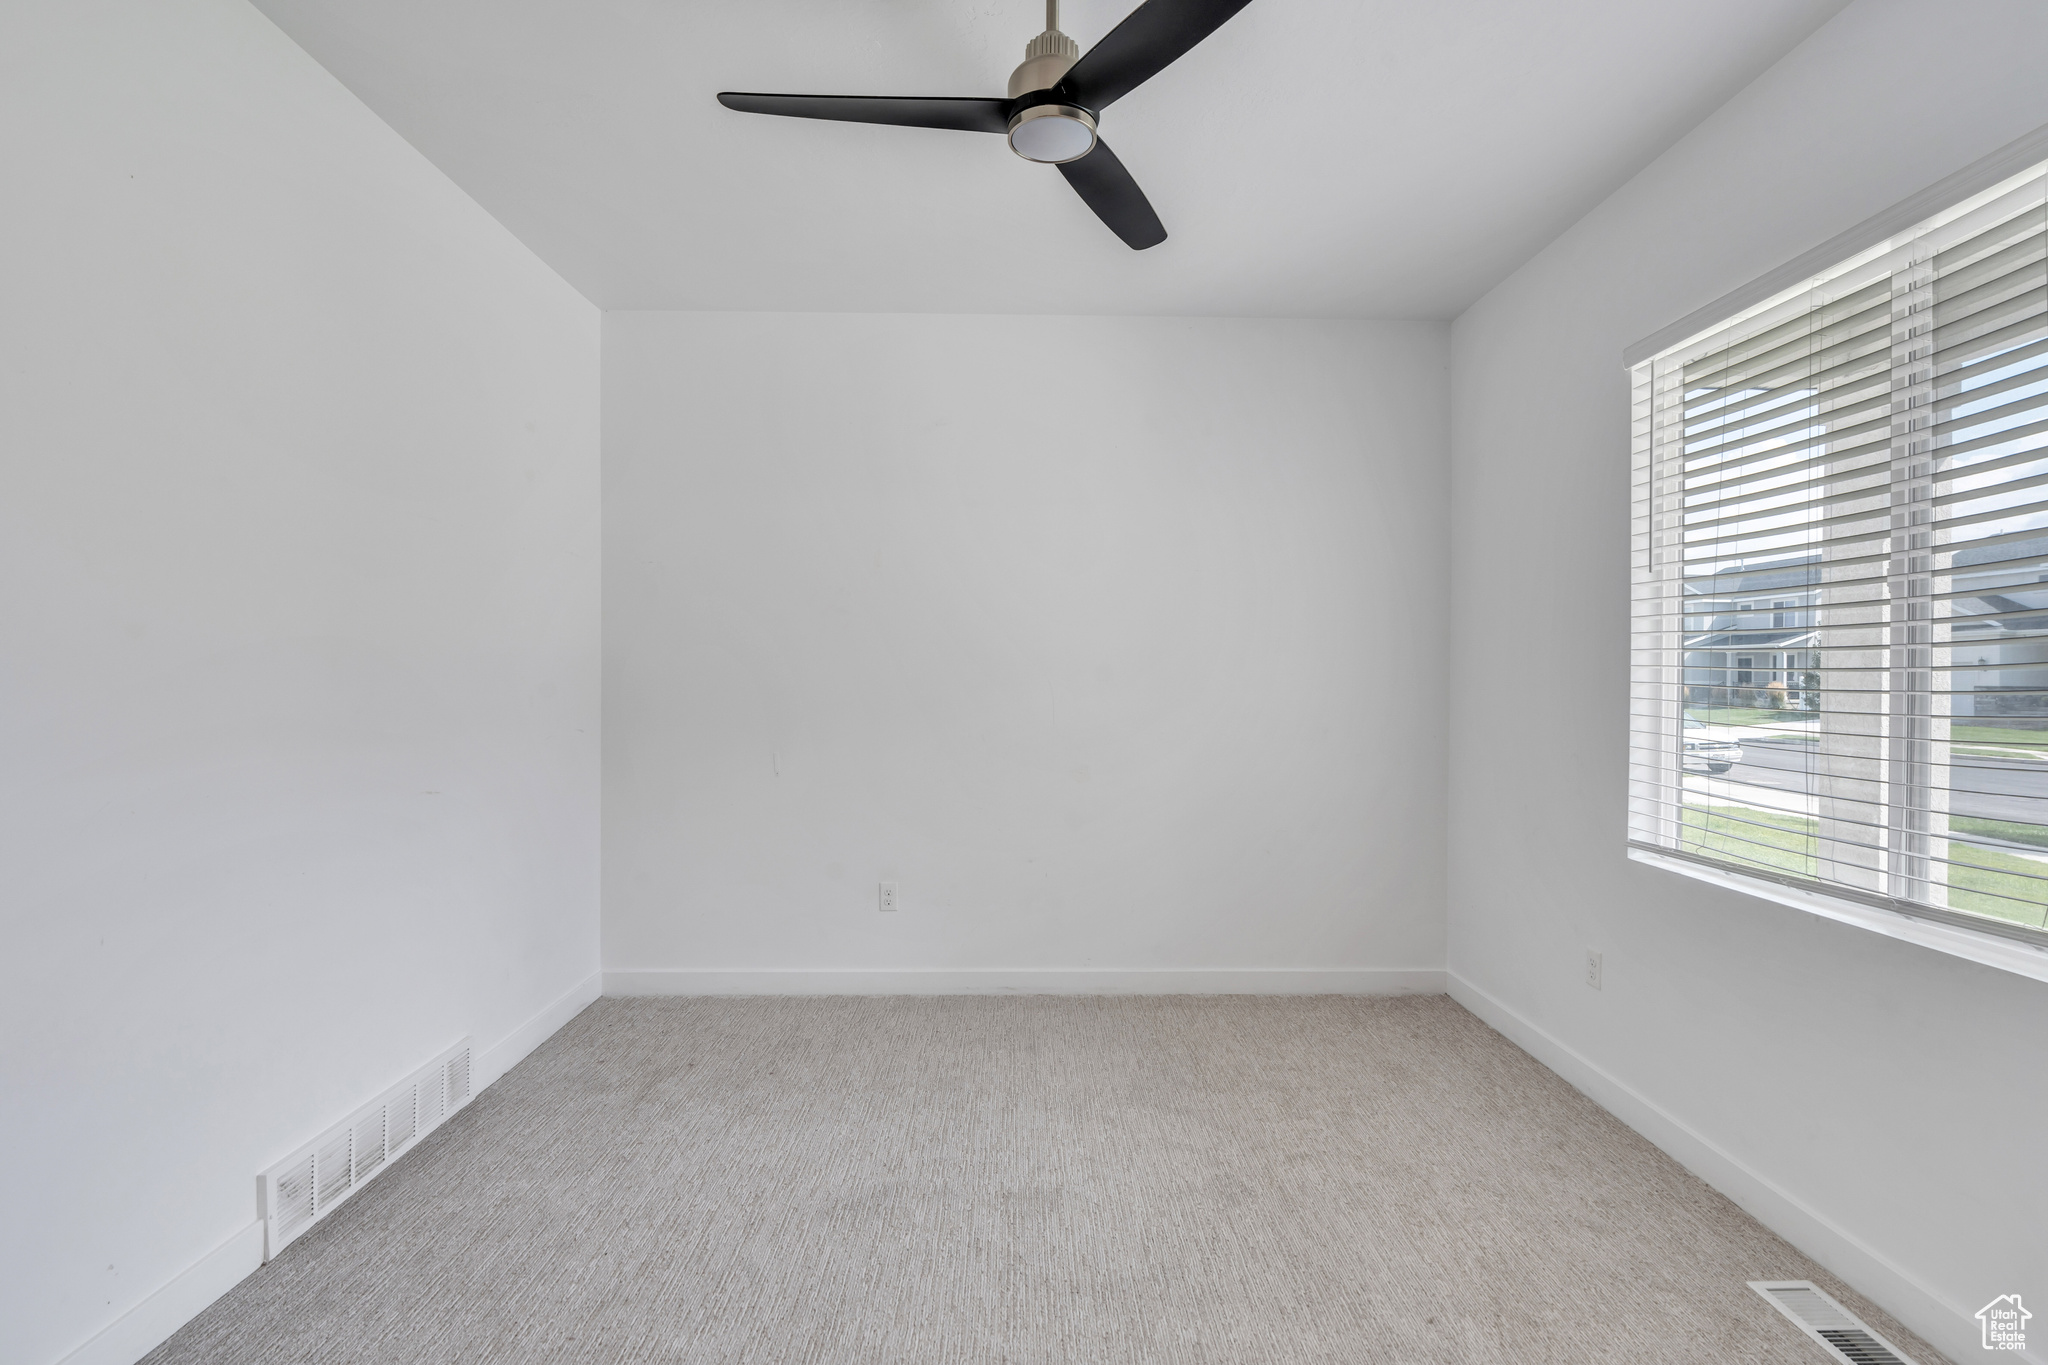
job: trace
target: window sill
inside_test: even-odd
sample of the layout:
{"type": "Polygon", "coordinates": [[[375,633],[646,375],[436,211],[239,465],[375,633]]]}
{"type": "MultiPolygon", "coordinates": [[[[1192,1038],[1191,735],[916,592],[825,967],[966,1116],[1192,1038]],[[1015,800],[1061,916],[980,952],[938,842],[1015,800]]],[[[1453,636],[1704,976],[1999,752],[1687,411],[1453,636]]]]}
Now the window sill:
{"type": "Polygon", "coordinates": [[[1953,956],[2048,983],[2048,951],[2026,943],[1914,918],[1900,913],[1753,878],[1639,848],[1628,848],[1629,859],[1703,882],[1866,929],[1953,956]]]}

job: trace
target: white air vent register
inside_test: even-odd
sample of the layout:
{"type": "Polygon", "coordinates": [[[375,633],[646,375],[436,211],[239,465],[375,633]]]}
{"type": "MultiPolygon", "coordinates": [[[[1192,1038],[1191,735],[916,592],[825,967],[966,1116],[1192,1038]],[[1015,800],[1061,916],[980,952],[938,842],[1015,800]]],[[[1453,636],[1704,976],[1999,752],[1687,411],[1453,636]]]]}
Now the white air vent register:
{"type": "Polygon", "coordinates": [[[265,1260],[275,1255],[471,1099],[471,1043],[466,1039],[259,1177],[259,1197],[265,1229],[265,1260]]]}
{"type": "Polygon", "coordinates": [[[1844,1365],[1915,1365],[1910,1359],[1810,1281],[1771,1282],[1765,1281],[1747,1283],[1844,1365]]]}

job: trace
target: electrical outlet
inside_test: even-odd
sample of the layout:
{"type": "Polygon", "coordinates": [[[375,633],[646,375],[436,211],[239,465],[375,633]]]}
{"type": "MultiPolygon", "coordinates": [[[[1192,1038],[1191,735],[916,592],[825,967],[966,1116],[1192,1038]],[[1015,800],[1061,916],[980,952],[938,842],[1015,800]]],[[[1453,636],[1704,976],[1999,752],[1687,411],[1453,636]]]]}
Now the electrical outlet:
{"type": "Polygon", "coordinates": [[[1602,990],[1603,954],[1588,948],[1585,955],[1585,977],[1587,986],[1596,990],[1602,990]]]}
{"type": "Polygon", "coordinates": [[[897,884],[893,882],[881,882],[879,886],[879,909],[883,912],[894,912],[897,908],[897,884]]]}

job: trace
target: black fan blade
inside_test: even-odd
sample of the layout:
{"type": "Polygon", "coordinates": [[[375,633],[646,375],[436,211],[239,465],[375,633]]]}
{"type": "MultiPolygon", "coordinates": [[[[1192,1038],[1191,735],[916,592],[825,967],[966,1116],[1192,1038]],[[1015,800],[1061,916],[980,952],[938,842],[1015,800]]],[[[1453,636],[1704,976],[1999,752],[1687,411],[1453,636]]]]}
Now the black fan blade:
{"type": "Polygon", "coordinates": [[[1057,85],[1079,104],[1099,112],[1180,58],[1248,4],[1250,0],[1146,0],[1072,66],[1057,85]]]}
{"type": "Polygon", "coordinates": [[[926,98],[800,95],[723,92],[716,96],[721,104],[735,111],[818,119],[1005,134],[1008,130],[1009,100],[941,97],[926,98]]]}
{"type": "Polygon", "coordinates": [[[1145,195],[1107,144],[1098,140],[1092,152],[1076,160],[1059,164],[1058,169],[1087,205],[1133,250],[1143,250],[1166,240],[1167,233],[1145,195]]]}

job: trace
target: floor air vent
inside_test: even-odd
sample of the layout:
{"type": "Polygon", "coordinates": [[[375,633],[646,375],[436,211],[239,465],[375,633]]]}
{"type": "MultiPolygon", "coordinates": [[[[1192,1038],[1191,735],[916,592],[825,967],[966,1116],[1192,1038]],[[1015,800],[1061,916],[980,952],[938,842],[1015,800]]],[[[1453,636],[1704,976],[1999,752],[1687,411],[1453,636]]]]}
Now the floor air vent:
{"type": "Polygon", "coordinates": [[[1911,1360],[1818,1287],[1807,1281],[1749,1282],[1751,1286],[1827,1350],[1834,1358],[1849,1365],[1914,1365],[1911,1360]]]}
{"type": "Polygon", "coordinates": [[[270,1259],[470,1099],[471,1045],[465,1040],[259,1177],[259,1195],[266,1236],[265,1260],[270,1259]]]}

